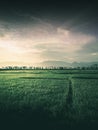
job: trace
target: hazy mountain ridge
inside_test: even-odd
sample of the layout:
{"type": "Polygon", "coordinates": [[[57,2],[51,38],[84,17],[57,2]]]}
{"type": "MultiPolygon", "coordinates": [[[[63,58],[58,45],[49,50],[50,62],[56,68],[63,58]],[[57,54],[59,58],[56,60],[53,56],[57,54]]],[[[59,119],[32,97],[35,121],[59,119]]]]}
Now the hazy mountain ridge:
{"type": "Polygon", "coordinates": [[[71,63],[63,61],[45,61],[41,63],[40,66],[48,66],[46,67],[51,66],[60,67],[58,66],[67,67],[87,67],[91,66],[95,64],[98,64],[98,62],[97,61],[93,62],[73,62],[71,63]]]}
{"type": "Polygon", "coordinates": [[[2,63],[1,61],[0,66],[0,67],[11,66],[28,66],[29,67],[30,66],[35,67],[33,66],[38,67],[74,67],[72,68],[77,67],[90,67],[96,64],[97,64],[98,67],[98,61],[92,62],[74,62],[70,63],[65,61],[51,61],[53,60],[50,61],[46,60],[48,61],[44,61],[39,63],[34,63],[36,64],[32,63],[28,64],[27,62],[21,62],[23,63],[19,62],[6,62],[8,63],[4,62],[2,63]]]}

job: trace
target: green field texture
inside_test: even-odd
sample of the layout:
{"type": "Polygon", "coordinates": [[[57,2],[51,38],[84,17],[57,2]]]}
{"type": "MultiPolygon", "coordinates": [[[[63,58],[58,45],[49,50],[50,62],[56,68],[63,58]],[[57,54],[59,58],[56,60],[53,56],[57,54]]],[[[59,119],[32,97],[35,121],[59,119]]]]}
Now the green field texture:
{"type": "Polygon", "coordinates": [[[43,117],[43,111],[48,113],[49,118],[53,119],[55,123],[62,123],[59,125],[66,124],[71,125],[76,123],[77,124],[81,123],[80,124],[84,123],[89,124],[97,124],[98,118],[98,71],[96,70],[44,70],[1,70],[0,73],[0,113],[6,113],[15,111],[15,112],[19,114],[19,119],[21,114],[25,115],[26,112],[30,114],[31,113],[35,112],[37,110],[38,115],[41,111],[43,117]]]}

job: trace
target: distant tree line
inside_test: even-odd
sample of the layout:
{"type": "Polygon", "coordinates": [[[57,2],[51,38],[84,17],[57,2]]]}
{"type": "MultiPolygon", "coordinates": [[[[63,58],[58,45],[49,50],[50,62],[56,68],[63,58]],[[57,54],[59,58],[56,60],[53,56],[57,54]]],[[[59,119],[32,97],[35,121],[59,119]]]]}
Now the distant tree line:
{"type": "Polygon", "coordinates": [[[11,66],[1,67],[0,69],[3,70],[44,70],[42,69],[47,70],[45,69],[54,70],[64,70],[68,69],[72,70],[70,69],[74,70],[72,69],[81,70],[97,70],[98,68],[98,64],[93,64],[93,65],[86,67],[85,66],[79,67],[81,66],[77,67],[61,67],[63,66],[57,67],[53,66],[47,67],[40,67],[28,66],[30,67],[26,66],[11,66]]]}

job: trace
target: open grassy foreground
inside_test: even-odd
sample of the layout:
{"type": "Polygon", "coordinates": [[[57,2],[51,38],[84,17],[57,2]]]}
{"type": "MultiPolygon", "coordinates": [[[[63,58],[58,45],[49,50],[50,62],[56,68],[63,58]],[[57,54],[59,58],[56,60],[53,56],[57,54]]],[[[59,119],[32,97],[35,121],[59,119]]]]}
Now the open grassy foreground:
{"type": "Polygon", "coordinates": [[[39,130],[55,130],[84,129],[94,129],[98,128],[98,124],[97,126],[98,120],[98,70],[0,70],[0,130],[7,129],[11,129],[16,130],[21,129],[26,130],[39,130]]]}

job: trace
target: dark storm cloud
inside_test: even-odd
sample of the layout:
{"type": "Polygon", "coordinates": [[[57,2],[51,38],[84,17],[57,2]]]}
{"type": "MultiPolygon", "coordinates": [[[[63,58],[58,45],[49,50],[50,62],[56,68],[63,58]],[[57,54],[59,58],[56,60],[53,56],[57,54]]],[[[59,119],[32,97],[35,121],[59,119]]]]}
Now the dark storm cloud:
{"type": "Polygon", "coordinates": [[[98,32],[98,3],[94,0],[93,1],[89,0],[67,0],[63,1],[61,0],[53,1],[35,0],[14,0],[15,1],[9,0],[5,0],[0,2],[0,20],[6,21],[10,23],[11,25],[13,24],[17,24],[21,26],[24,26],[31,23],[35,26],[36,23],[37,25],[38,20],[34,19],[30,20],[32,19],[30,17],[26,17],[27,15],[39,18],[43,20],[45,20],[58,26],[62,26],[64,28],[70,29],[73,31],[80,31],[85,33],[89,33],[97,36],[98,32]]]}
{"type": "Polygon", "coordinates": [[[20,0],[21,1],[17,0],[12,1],[10,0],[3,0],[5,1],[1,1],[0,6],[0,17],[3,19],[10,21],[10,20],[17,21],[24,21],[24,19],[18,16],[17,17],[17,13],[28,14],[38,17],[45,18],[53,21],[57,21],[58,24],[64,23],[66,21],[76,19],[77,19],[74,24],[74,21],[73,22],[74,25],[78,23],[82,23],[82,21],[85,21],[90,23],[91,26],[93,23],[97,23],[97,17],[98,9],[97,2],[95,1],[91,2],[90,0],[84,0],[86,1],[80,0],[66,0],[64,1],[60,0],[55,1],[51,0],[47,1],[39,0],[20,0]]]}

